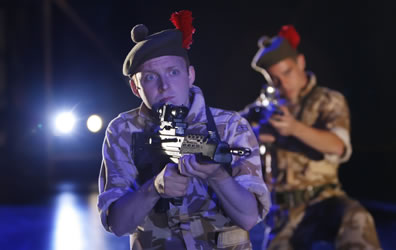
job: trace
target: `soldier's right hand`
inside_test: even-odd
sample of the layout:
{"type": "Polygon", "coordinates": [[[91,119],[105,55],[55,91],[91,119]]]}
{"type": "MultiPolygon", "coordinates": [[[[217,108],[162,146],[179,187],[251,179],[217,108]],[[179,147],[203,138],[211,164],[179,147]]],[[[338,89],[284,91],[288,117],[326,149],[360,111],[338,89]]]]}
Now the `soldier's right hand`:
{"type": "Polygon", "coordinates": [[[259,137],[258,139],[260,143],[273,143],[275,141],[275,137],[273,135],[269,134],[267,134],[261,133],[260,135],[259,133],[259,137]]]}
{"type": "Polygon", "coordinates": [[[154,184],[155,188],[161,197],[168,198],[181,197],[186,195],[189,184],[189,177],[183,176],[179,174],[177,164],[172,163],[168,163],[159,174],[155,177],[154,184]]]}

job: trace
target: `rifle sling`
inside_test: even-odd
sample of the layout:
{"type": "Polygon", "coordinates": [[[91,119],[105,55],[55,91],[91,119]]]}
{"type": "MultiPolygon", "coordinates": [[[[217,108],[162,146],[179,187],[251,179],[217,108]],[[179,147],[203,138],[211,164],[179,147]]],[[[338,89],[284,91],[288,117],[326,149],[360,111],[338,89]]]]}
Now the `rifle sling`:
{"type": "MultiPolygon", "coordinates": [[[[217,128],[212,114],[210,110],[209,106],[205,105],[206,109],[207,125],[207,129],[209,134],[213,134],[216,138],[216,139],[220,140],[220,136],[219,136],[217,128]]],[[[212,188],[208,185],[208,189],[207,190],[208,194],[211,198],[217,205],[219,208],[219,199],[218,199],[216,194],[212,188]]],[[[226,171],[232,176],[232,168],[229,166],[225,166],[226,171]]]]}
{"type": "Polygon", "coordinates": [[[214,134],[219,141],[220,139],[220,135],[219,137],[218,131],[216,125],[214,121],[214,119],[209,107],[207,105],[206,108],[206,114],[208,122],[207,123],[207,129],[209,133],[209,134],[214,133],[214,134]]]}
{"type": "Polygon", "coordinates": [[[302,115],[306,105],[307,101],[312,94],[313,94],[315,89],[316,89],[317,85],[315,85],[303,98],[301,102],[301,107],[296,117],[297,120],[300,121],[302,120],[302,115]]]}

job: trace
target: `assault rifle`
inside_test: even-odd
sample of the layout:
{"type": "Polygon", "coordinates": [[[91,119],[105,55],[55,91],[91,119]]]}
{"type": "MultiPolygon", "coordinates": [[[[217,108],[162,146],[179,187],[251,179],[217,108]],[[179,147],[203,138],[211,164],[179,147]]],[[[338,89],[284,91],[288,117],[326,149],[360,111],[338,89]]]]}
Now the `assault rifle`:
{"type": "MultiPolygon", "coordinates": [[[[278,138],[279,134],[272,126],[269,121],[274,114],[283,115],[283,111],[279,108],[286,103],[286,99],[281,98],[279,89],[274,87],[272,80],[267,72],[264,76],[268,83],[263,85],[260,95],[256,102],[245,109],[241,114],[244,117],[249,121],[252,126],[252,128],[257,137],[261,134],[270,134],[278,138]]],[[[275,198],[275,185],[278,172],[276,153],[277,143],[268,143],[261,143],[259,146],[260,153],[262,161],[262,172],[264,180],[268,187],[271,194],[272,205],[268,214],[263,222],[264,226],[264,234],[262,246],[263,249],[267,249],[269,243],[278,231],[278,229],[283,227],[284,217],[275,198]]]]}
{"type": "MultiPolygon", "coordinates": [[[[138,169],[142,183],[151,178],[159,173],[167,163],[171,162],[178,163],[178,159],[186,154],[196,154],[198,161],[202,163],[218,163],[228,165],[232,162],[232,155],[243,156],[248,156],[252,151],[248,148],[232,148],[225,142],[221,141],[216,131],[208,130],[208,135],[198,134],[191,134],[185,133],[188,125],[184,120],[188,113],[188,108],[183,106],[177,106],[169,104],[158,106],[158,108],[154,108],[161,124],[152,132],[137,132],[132,134],[132,155],[134,162],[138,169]]],[[[180,199],[173,199],[172,203],[176,205],[180,205],[180,199]]]]}
{"type": "Polygon", "coordinates": [[[286,103],[285,99],[281,98],[280,94],[278,89],[272,86],[267,84],[262,87],[260,95],[258,99],[247,111],[243,116],[251,122],[256,123],[261,126],[269,124],[269,119],[275,114],[283,115],[283,113],[279,107],[286,103]]]}

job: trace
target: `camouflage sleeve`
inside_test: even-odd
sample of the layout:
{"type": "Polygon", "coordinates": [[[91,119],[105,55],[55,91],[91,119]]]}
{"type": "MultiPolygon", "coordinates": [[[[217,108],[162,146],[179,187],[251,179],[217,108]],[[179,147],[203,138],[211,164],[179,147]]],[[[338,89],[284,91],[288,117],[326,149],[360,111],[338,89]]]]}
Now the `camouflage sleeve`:
{"type": "Polygon", "coordinates": [[[250,148],[252,152],[249,156],[241,156],[243,157],[234,156],[232,164],[232,173],[233,177],[238,183],[256,196],[259,206],[259,215],[258,222],[264,219],[265,216],[268,212],[271,204],[270,199],[269,192],[266,185],[263,180],[261,168],[261,160],[259,154],[258,142],[247,120],[239,115],[235,114],[230,120],[227,126],[227,132],[225,135],[225,140],[229,143],[231,147],[237,147],[250,148]]]}
{"type": "Polygon", "coordinates": [[[327,94],[327,100],[322,108],[322,118],[325,125],[327,129],[337,135],[343,142],[345,146],[345,150],[343,156],[339,157],[332,155],[326,155],[326,158],[331,161],[340,163],[348,161],[352,153],[352,148],[350,140],[350,115],[348,106],[347,102],[342,94],[338,92],[334,91],[329,91],[327,94]]]}
{"type": "Polygon", "coordinates": [[[99,186],[98,207],[102,224],[107,231],[110,231],[107,221],[108,210],[110,205],[117,200],[127,192],[137,190],[137,185],[135,181],[137,171],[130,157],[130,139],[125,139],[130,137],[128,131],[119,120],[114,120],[107,128],[103,145],[102,153],[103,157],[99,179],[99,186]]]}

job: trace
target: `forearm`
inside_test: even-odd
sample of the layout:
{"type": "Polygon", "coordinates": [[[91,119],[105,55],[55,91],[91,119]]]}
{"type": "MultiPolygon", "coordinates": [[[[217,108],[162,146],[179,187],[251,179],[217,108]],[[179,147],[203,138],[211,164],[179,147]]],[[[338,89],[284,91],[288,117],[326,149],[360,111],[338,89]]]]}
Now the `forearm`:
{"type": "Polygon", "coordinates": [[[237,225],[246,230],[250,230],[257,222],[258,214],[258,207],[257,202],[255,196],[243,187],[238,183],[222,168],[221,178],[213,179],[208,179],[210,185],[220,199],[222,206],[226,213],[237,225]]]}
{"type": "Polygon", "coordinates": [[[153,208],[160,197],[156,191],[153,184],[153,179],[148,181],[135,192],[128,192],[109,207],[108,221],[110,228],[117,236],[121,236],[125,234],[134,230],[143,220],[153,208]]]}
{"type": "Polygon", "coordinates": [[[306,144],[319,151],[323,153],[335,154],[340,156],[343,154],[345,146],[341,139],[333,133],[329,131],[313,128],[304,124],[300,122],[296,124],[295,129],[293,135],[300,140],[306,144]]]}

